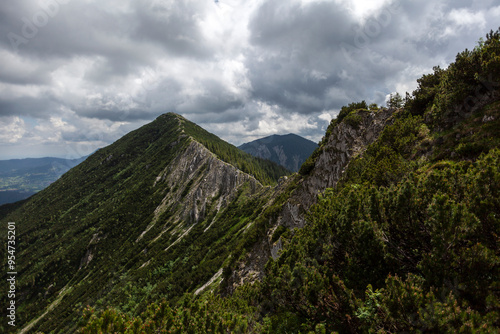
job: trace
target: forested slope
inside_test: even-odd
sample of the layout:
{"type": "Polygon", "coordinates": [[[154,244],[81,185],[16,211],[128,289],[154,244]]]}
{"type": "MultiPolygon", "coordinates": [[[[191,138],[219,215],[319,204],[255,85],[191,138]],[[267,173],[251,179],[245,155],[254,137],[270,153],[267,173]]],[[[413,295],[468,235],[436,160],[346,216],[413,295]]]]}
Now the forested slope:
{"type": "MultiPolygon", "coordinates": [[[[2,223],[6,226],[7,221],[16,222],[16,303],[17,307],[16,328],[7,327],[4,321],[0,326],[1,333],[23,328],[25,332],[34,331],[65,333],[73,332],[79,327],[78,323],[85,305],[112,306],[130,314],[141,313],[150,302],[166,296],[173,301],[178,299],[186,292],[194,292],[218,272],[229,259],[230,251],[245,240],[242,236],[252,231],[249,221],[225,213],[239,208],[238,214],[258,215],[272,188],[262,185],[276,183],[279,177],[290,172],[273,163],[257,159],[241,151],[178,115],[170,113],[161,116],[151,123],[125,136],[113,144],[98,151],[47,188],[24,202],[5,206],[0,210],[2,223]]],[[[2,249],[2,258],[6,258],[6,249],[2,249]]],[[[8,294],[4,294],[1,301],[6,301],[8,294]]],[[[5,234],[1,239],[7,245],[5,234]]],[[[1,277],[7,279],[5,271],[1,277]]]]}

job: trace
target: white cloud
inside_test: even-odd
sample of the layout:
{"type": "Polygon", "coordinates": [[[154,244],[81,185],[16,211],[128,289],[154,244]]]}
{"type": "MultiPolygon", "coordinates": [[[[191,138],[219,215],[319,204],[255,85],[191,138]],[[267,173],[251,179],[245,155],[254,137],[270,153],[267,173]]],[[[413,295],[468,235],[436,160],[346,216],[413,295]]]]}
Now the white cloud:
{"type": "Polygon", "coordinates": [[[500,17],[500,6],[495,6],[497,7],[494,7],[489,10],[488,9],[488,14],[486,15],[491,16],[496,18],[500,17]]]}
{"type": "Polygon", "coordinates": [[[485,12],[481,11],[473,11],[468,8],[460,8],[451,10],[447,17],[450,23],[444,30],[443,35],[446,36],[459,36],[464,29],[468,29],[475,28],[484,29],[486,26],[485,12]]]}
{"type": "Polygon", "coordinates": [[[318,118],[324,121],[329,123],[336,115],[337,113],[335,112],[325,111],[319,115],[318,118]]]}
{"type": "Polygon", "coordinates": [[[460,8],[458,9],[453,9],[449,15],[449,19],[456,25],[460,27],[464,27],[479,26],[484,28],[485,22],[485,17],[483,12],[473,12],[472,10],[465,8],[460,8]]]}
{"type": "Polygon", "coordinates": [[[2,117],[0,120],[0,143],[18,143],[23,137],[26,131],[24,120],[19,117],[2,117]]]}
{"type": "Polygon", "coordinates": [[[399,0],[345,0],[344,2],[357,18],[361,20],[366,20],[367,17],[374,16],[388,4],[393,4],[394,7],[398,6],[399,0]]]}

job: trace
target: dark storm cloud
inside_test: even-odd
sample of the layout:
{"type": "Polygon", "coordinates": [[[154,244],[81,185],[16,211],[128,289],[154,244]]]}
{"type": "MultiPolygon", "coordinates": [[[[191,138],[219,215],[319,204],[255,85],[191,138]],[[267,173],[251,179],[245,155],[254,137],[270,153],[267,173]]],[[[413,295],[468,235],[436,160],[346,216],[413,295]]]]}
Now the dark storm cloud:
{"type": "Polygon", "coordinates": [[[163,3],[159,2],[146,5],[140,3],[136,5],[136,26],[131,35],[133,39],[138,41],[147,40],[161,45],[167,52],[177,56],[195,57],[204,58],[209,57],[213,51],[204,39],[201,28],[198,23],[197,16],[198,8],[191,3],[179,1],[163,3]]]}
{"type": "Polygon", "coordinates": [[[128,59],[120,57],[115,57],[111,58],[102,58],[95,61],[91,69],[85,73],[84,78],[87,81],[103,85],[103,84],[107,85],[112,83],[116,80],[121,80],[125,77],[131,73],[133,73],[136,69],[131,63],[128,59]]]}
{"type": "MultiPolygon", "coordinates": [[[[44,2],[7,0],[0,2],[0,30],[2,34],[0,41],[0,50],[24,60],[36,68],[30,70],[22,69],[22,63],[16,68],[5,62],[0,65],[0,82],[27,87],[31,85],[50,85],[53,73],[58,67],[45,65],[58,62],[62,66],[79,59],[90,61],[93,65],[84,71],[74,71],[81,79],[97,91],[102,87],[98,97],[77,96],[79,92],[72,92],[59,100],[60,105],[71,109],[84,117],[116,121],[134,121],[140,119],[151,119],[159,113],[173,110],[176,106],[170,102],[183,100],[176,96],[181,87],[177,85],[156,85],[153,91],[144,85],[136,96],[130,92],[118,91],[121,83],[139,78],[145,66],[153,66],[164,57],[193,58],[211,57],[212,47],[206,43],[196,17],[203,14],[200,10],[204,6],[193,3],[177,2],[137,1],[130,3],[117,1],[89,3],[81,1],[69,1],[49,0],[44,2]],[[166,95],[170,97],[168,103],[161,106],[152,98],[166,95]],[[51,3],[48,7],[40,3],[51,3]],[[112,86],[118,87],[113,92],[112,86]]],[[[21,99],[17,102],[6,99],[0,101],[2,115],[33,115],[37,117],[49,117],[50,107],[55,107],[43,96],[39,96],[39,105],[36,97],[21,99]]],[[[233,101],[223,102],[220,97],[212,95],[208,97],[196,97],[200,101],[196,107],[202,108],[205,103],[211,108],[235,105],[233,101]]],[[[163,82],[173,81],[159,78],[163,82]]]]}
{"type": "Polygon", "coordinates": [[[13,116],[26,116],[38,118],[48,118],[59,111],[60,105],[54,98],[44,95],[45,96],[31,97],[8,97],[0,98],[0,117],[13,116]]]}
{"type": "MultiPolygon", "coordinates": [[[[74,108],[80,116],[101,120],[108,120],[116,122],[121,122],[128,121],[126,122],[141,120],[147,120],[153,118],[157,114],[154,112],[150,112],[142,108],[128,108],[126,109],[122,106],[99,106],[95,104],[87,107],[76,107],[74,108]]],[[[102,101],[106,101],[106,97],[102,101]]]]}
{"type": "Polygon", "coordinates": [[[201,86],[204,88],[202,92],[197,92],[197,94],[193,96],[186,96],[181,104],[176,107],[176,111],[181,113],[192,114],[221,113],[227,110],[237,109],[242,107],[244,103],[242,99],[229,91],[219,82],[213,79],[209,79],[201,81],[201,86]]]}
{"type": "Polygon", "coordinates": [[[18,128],[29,127],[14,116],[30,116],[45,125],[37,130],[37,136],[44,128],[49,138],[54,126],[61,126],[62,139],[81,140],[89,131],[116,131],[108,139],[121,135],[122,123],[141,124],[165,112],[174,111],[182,114],[203,126],[209,125],[221,136],[229,135],[236,140],[247,132],[266,135],[273,131],[297,132],[311,138],[320,138],[330,116],[334,116],[343,105],[362,100],[384,104],[386,95],[397,90],[401,93],[414,89],[416,79],[436,65],[447,66],[461,50],[473,48],[477,40],[500,23],[500,7],[493,0],[391,1],[331,0],[257,0],[251,3],[237,0],[204,1],[186,0],[104,0],[100,1],[74,0],[2,0],[0,6],[0,116],[4,116],[0,127],[8,128],[7,119],[18,128]],[[367,6],[374,8],[372,12],[360,11],[367,6]],[[55,114],[61,122],[51,119],[55,114]]]}
{"type": "Polygon", "coordinates": [[[0,82],[17,85],[29,85],[27,84],[43,85],[50,84],[52,80],[46,68],[39,66],[29,68],[27,65],[29,64],[17,62],[13,59],[9,57],[11,59],[3,59],[3,62],[0,62],[0,82]]]}
{"type": "MultiPolygon", "coordinates": [[[[60,67],[79,59],[87,57],[96,57],[95,66],[87,73],[83,74],[85,80],[97,86],[109,84],[112,80],[123,79],[128,75],[134,73],[141,65],[153,63],[154,47],[137,42],[133,44],[127,35],[131,25],[135,21],[132,15],[109,11],[96,5],[90,5],[77,1],[70,1],[66,4],[59,4],[54,0],[49,2],[55,6],[49,12],[35,2],[13,1],[0,2],[0,13],[9,19],[0,23],[0,31],[5,32],[0,45],[4,50],[25,59],[32,64],[42,64],[36,72],[30,74],[28,78],[22,75],[22,71],[17,71],[12,74],[0,70],[0,80],[4,82],[29,85],[34,84],[47,84],[56,68],[44,64],[58,63],[60,67]],[[47,18],[45,22],[40,18],[47,18]]],[[[61,100],[62,105],[71,106],[71,101],[61,100]]]]}
{"type": "Polygon", "coordinates": [[[168,110],[160,112],[151,106],[151,100],[140,99],[138,100],[134,99],[130,96],[123,96],[112,94],[107,94],[92,99],[88,99],[83,105],[79,103],[71,105],[71,109],[75,111],[78,115],[88,118],[103,120],[109,120],[115,122],[128,122],[140,120],[147,120],[153,118],[160,113],[167,112],[168,110]]]}
{"type": "MultiPolygon", "coordinates": [[[[283,52],[298,51],[307,48],[312,52],[319,49],[324,50],[334,49],[352,33],[350,28],[355,21],[350,13],[344,8],[332,2],[314,2],[307,4],[303,4],[296,2],[286,2],[274,0],[270,0],[263,3],[257,11],[249,24],[251,32],[251,43],[265,48],[269,51],[283,52]]],[[[315,61],[315,57],[310,57],[313,53],[301,55],[304,62],[315,61]]]]}
{"type": "Polygon", "coordinates": [[[100,2],[88,3],[77,1],[65,1],[60,4],[55,0],[47,1],[53,4],[50,11],[32,0],[27,2],[7,0],[0,3],[0,31],[5,32],[0,44],[4,49],[43,60],[54,58],[71,58],[85,56],[98,56],[104,58],[95,70],[103,75],[90,74],[87,78],[101,83],[105,75],[124,76],[134,72],[139,66],[154,64],[162,52],[178,57],[209,57],[212,51],[205,41],[201,30],[195,18],[200,6],[188,5],[182,2],[170,2],[169,7],[161,2],[147,1],[132,2],[129,9],[127,2],[116,2],[107,7],[100,2]]]}
{"type": "MultiPolygon", "coordinates": [[[[159,2],[147,1],[137,1],[128,6],[127,2],[115,2],[107,6],[102,3],[88,3],[77,1],[70,1],[66,4],[57,5],[57,11],[52,15],[47,14],[47,10],[36,2],[30,1],[25,2],[8,0],[0,4],[1,29],[24,38],[26,42],[19,45],[19,51],[45,56],[70,57],[74,55],[88,54],[111,55],[115,52],[128,50],[131,54],[123,54],[129,58],[143,60],[154,56],[147,53],[148,41],[154,45],[159,44],[169,52],[179,55],[190,56],[207,53],[203,48],[208,48],[195,17],[199,7],[180,2],[171,2],[168,6],[159,2]],[[137,43],[135,48],[127,49],[128,42],[137,43]]],[[[8,37],[1,40],[5,47],[14,47],[8,37]]],[[[57,4],[56,0],[46,1],[57,4]]]]}
{"type": "Polygon", "coordinates": [[[189,118],[194,122],[199,124],[208,123],[212,123],[221,124],[225,123],[238,122],[242,121],[242,116],[247,115],[249,110],[241,105],[233,109],[225,108],[227,109],[220,109],[213,111],[209,111],[205,113],[192,114],[188,114],[189,118]]]}
{"type": "Polygon", "coordinates": [[[254,98],[280,107],[283,113],[296,112],[308,115],[331,109],[338,109],[349,102],[364,100],[384,104],[385,95],[395,90],[398,81],[412,82],[435,65],[453,60],[456,53],[463,50],[464,41],[468,40],[471,46],[479,38],[477,29],[454,22],[447,15],[454,10],[459,10],[474,5],[470,0],[459,3],[408,1],[394,1],[367,16],[361,22],[336,2],[313,2],[306,4],[269,0],[258,9],[249,25],[251,32],[251,41],[255,47],[254,56],[248,59],[254,98]]]}
{"type": "MultiPolygon", "coordinates": [[[[251,57],[247,65],[250,69],[250,77],[253,89],[254,97],[272,105],[277,104],[286,111],[307,114],[317,113],[323,110],[338,109],[350,99],[366,98],[369,85],[383,82],[383,74],[398,70],[400,66],[384,67],[383,71],[379,69],[380,65],[388,65],[376,59],[368,60],[369,53],[356,45],[357,37],[356,28],[362,29],[350,12],[333,2],[315,2],[308,4],[290,3],[272,0],[263,4],[256,13],[250,24],[252,34],[251,41],[256,47],[255,56],[251,57]],[[350,64],[355,59],[350,59],[349,48],[354,49],[356,62],[361,61],[361,65],[353,68],[350,64]]],[[[387,26],[393,19],[392,9],[387,9],[387,26]]]]}

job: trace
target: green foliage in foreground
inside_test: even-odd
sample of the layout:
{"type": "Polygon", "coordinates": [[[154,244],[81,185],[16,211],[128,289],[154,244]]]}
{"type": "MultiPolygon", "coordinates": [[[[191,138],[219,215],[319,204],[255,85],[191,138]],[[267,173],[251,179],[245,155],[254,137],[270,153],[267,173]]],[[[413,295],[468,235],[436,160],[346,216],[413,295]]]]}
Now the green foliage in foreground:
{"type": "Polygon", "coordinates": [[[325,324],[328,331],[357,332],[363,331],[406,332],[424,331],[447,332],[481,330],[492,332],[500,325],[499,263],[500,201],[500,150],[495,149],[474,163],[445,161],[410,172],[399,181],[386,187],[376,187],[366,184],[350,184],[340,189],[327,191],[309,214],[310,226],[299,231],[279,259],[268,264],[263,291],[263,296],[269,296],[271,318],[275,326],[282,326],[283,315],[295,318],[295,325],[286,329],[292,332],[305,328],[312,331],[317,324],[325,324]]]}
{"type": "Polygon", "coordinates": [[[456,116],[461,117],[474,110],[481,107],[488,99],[498,95],[500,72],[500,29],[488,33],[485,40],[481,40],[473,50],[466,50],[456,55],[455,61],[445,71],[439,67],[434,67],[434,73],[425,75],[416,82],[420,83],[406,107],[414,114],[425,114],[432,125],[438,128],[448,128],[456,123],[456,116]]]}
{"type": "Polygon", "coordinates": [[[257,307],[247,304],[241,296],[256,298],[257,286],[238,290],[232,298],[222,298],[217,295],[210,295],[204,299],[193,299],[191,295],[186,294],[178,306],[172,307],[165,300],[150,304],[140,316],[134,317],[110,308],[97,313],[93,307],[87,307],[84,312],[82,322],[86,324],[78,331],[82,334],[118,333],[132,334],[141,333],[149,334],[162,333],[249,333],[262,331],[263,327],[258,320],[257,307]]]}

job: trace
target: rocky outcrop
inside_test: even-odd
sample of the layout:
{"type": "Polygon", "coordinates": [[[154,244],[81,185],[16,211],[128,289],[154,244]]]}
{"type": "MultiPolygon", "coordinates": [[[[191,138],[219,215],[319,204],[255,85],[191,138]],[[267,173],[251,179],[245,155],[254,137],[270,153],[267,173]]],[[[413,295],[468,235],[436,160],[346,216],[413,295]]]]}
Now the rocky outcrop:
{"type": "Polygon", "coordinates": [[[233,271],[228,283],[228,292],[234,291],[236,287],[247,282],[252,282],[263,277],[264,267],[270,257],[277,259],[282,246],[281,239],[271,244],[272,235],[278,224],[290,228],[301,228],[306,225],[305,214],[310,207],[316,203],[318,194],[323,193],[325,189],[335,187],[353,158],[362,154],[368,146],[376,140],[386,125],[391,123],[391,117],[395,109],[382,109],[378,111],[357,111],[359,122],[342,122],[335,127],[326,141],[315,163],[314,167],[308,175],[301,178],[293,177],[287,179],[276,187],[284,189],[293,184],[297,184],[296,188],[282,207],[281,212],[276,220],[268,222],[270,227],[267,233],[267,237],[259,241],[233,271]]]}
{"type": "Polygon", "coordinates": [[[88,266],[88,265],[92,260],[94,256],[96,246],[100,241],[101,239],[105,239],[106,237],[107,236],[103,236],[101,232],[98,232],[93,234],[92,238],[89,243],[87,247],[86,252],[82,259],[81,258],[79,269],[77,270],[81,270],[83,268],[88,266]]]}
{"type": "Polygon", "coordinates": [[[205,219],[211,209],[218,211],[232,201],[243,184],[249,184],[252,193],[262,188],[261,183],[252,176],[241,171],[235,167],[220,160],[203,145],[192,139],[191,141],[156,179],[153,186],[164,188],[166,194],[154,212],[154,219],[142,233],[137,240],[141,239],[156,223],[161,215],[168,211],[171,215],[169,222],[181,221],[186,222],[190,225],[197,223],[205,219]],[[178,206],[178,202],[183,204],[178,206]]]}
{"type": "Polygon", "coordinates": [[[284,207],[278,223],[291,228],[304,226],[306,222],[304,218],[304,214],[312,205],[316,203],[318,194],[322,193],[326,188],[334,188],[341,178],[351,159],[363,153],[367,146],[374,142],[378,137],[385,126],[389,123],[394,110],[392,109],[381,109],[378,111],[359,111],[356,113],[360,116],[359,122],[353,123],[342,122],[335,127],[322,148],[320,153],[310,174],[303,178],[293,195],[284,207]]]}

